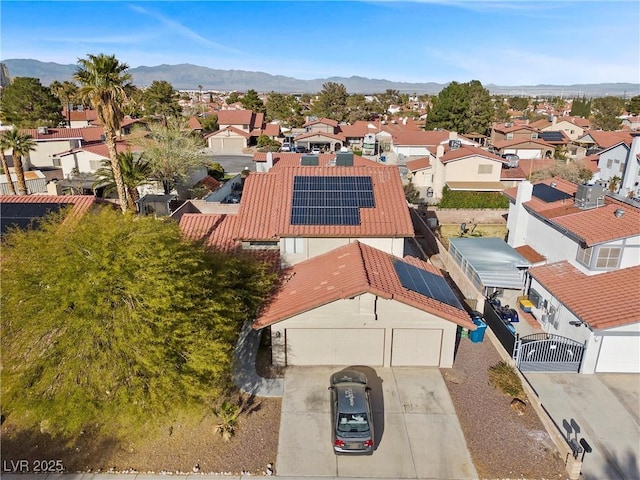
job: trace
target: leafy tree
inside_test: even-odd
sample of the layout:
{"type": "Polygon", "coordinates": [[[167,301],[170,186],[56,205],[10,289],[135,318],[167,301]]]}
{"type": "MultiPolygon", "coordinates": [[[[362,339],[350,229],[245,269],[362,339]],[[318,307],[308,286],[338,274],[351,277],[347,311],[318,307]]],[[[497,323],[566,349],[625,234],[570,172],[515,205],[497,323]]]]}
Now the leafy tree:
{"type": "MultiPolygon", "coordinates": [[[[136,210],[136,203],[140,198],[137,188],[149,182],[152,172],[150,164],[146,160],[143,153],[136,159],[133,153],[129,149],[125,152],[118,152],[118,158],[126,189],[128,208],[132,211],[136,210]]],[[[116,190],[116,187],[110,162],[105,159],[102,163],[102,167],[95,172],[96,179],[93,184],[93,188],[103,188],[103,196],[106,196],[116,190]]]]}
{"type": "Polygon", "coordinates": [[[508,102],[511,109],[518,111],[523,111],[528,108],[530,100],[528,97],[513,96],[515,97],[509,97],[508,102]]]}
{"type": "Polygon", "coordinates": [[[4,88],[0,100],[0,118],[4,123],[13,125],[18,128],[36,128],[40,126],[57,127],[63,120],[61,103],[51,92],[49,88],[42,86],[39,79],[27,77],[16,77],[9,85],[4,88]]]}
{"type": "Polygon", "coordinates": [[[594,112],[594,121],[596,125],[604,130],[618,130],[622,124],[620,116],[623,112],[625,107],[624,100],[618,97],[610,96],[605,97],[600,97],[593,100],[592,105],[594,112]]]}
{"type": "Polygon", "coordinates": [[[14,425],[35,428],[72,440],[86,431],[112,438],[138,438],[159,423],[188,410],[207,412],[229,388],[233,348],[241,326],[258,309],[274,279],[265,267],[248,257],[204,250],[200,245],[183,240],[178,223],[121,214],[109,207],[97,207],[93,213],[61,222],[62,215],[55,214],[43,221],[36,230],[13,230],[4,235],[2,247],[2,350],[3,356],[2,385],[3,412],[14,425]]]}
{"type": "Polygon", "coordinates": [[[156,123],[147,124],[148,131],[146,136],[141,136],[131,141],[143,148],[145,158],[149,162],[152,173],[151,177],[156,180],[162,182],[165,194],[169,194],[181,180],[186,179],[193,168],[204,165],[204,157],[202,153],[203,144],[202,140],[191,135],[184,119],[176,118],[170,118],[166,124],[156,123]]]}
{"type": "Polygon", "coordinates": [[[269,95],[265,106],[267,121],[280,120],[284,126],[301,126],[304,122],[304,118],[301,111],[302,105],[296,100],[295,96],[282,94],[281,93],[271,92],[269,95]]]}
{"type": "Polygon", "coordinates": [[[257,147],[264,149],[263,151],[270,151],[274,152],[278,151],[281,146],[280,142],[262,133],[257,140],[257,147]]]}
{"type": "Polygon", "coordinates": [[[345,85],[332,82],[323,83],[323,89],[319,94],[317,100],[313,103],[312,112],[319,117],[332,119],[341,122],[345,121],[347,117],[347,104],[348,94],[345,85]]]}
{"type": "Polygon", "coordinates": [[[220,181],[224,180],[225,176],[225,171],[223,167],[217,162],[214,162],[208,165],[208,175],[219,181],[220,181]]]}
{"type": "Polygon", "coordinates": [[[218,131],[219,127],[218,120],[218,116],[214,114],[215,115],[206,115],[199,119],[200,124],[203,130],[210,132],[218,131]]]}
{"type": "Polygon", "coordinates": [[[351,94],[347,100],[347,107],[348,111],[347,120],[349,123],[353,123],[359,120],[372,120],[378,116],[378,113],[382,113],[380,109],[380,104],[377,102],[369,102],[363,94],[351,94]]]}
{"type": "MultiPolygon", "coordinates": [[[[18,195],[27,195],[28,191],[26,185],[22,160],[23,157],[28,155],[32,151],[36,150],[36,143],[31,135],[26,134],[22,134],[16,129],[5,131],[2,138],[4,146],[12,150],[12,156],[15,174],[16,174],[18,186],[18,195]]],[[[11,181],[10,176],[7,178],[11,181]]]]}
{"type": "Polygon", "coordinates": [[[495,110],[491,96],[488,90],[483,87],[480,81],[474,80],[466,84],[467,93],[469,100],[469,108],[465,128],[461,133],[469,133],[474,132],[479,133],[488,134],[495,117],[495,110]]]}
{"type": "Polygon", "coordinates": [[[241,97],[240,102],[245,110],[250,110],[254,112],[264,113],[266,112],[266,108],[263,102],[260,98],[256,90],[252,89],[249,89],[246,94],[241,97]]]}
{"type": "Polygon", "coordinates": [[[466,118],[469,113],[469,100],[465,85],[454,81],[452,82],[439,93],[437,97],[432,98],[433,105],[427,120],[427,128],[432,129],[440,128],[455,131],[459,133],[467,133],[466,128],[466,118]]]}
{"type": "Polygon", "coordinates": [[[403,186],[404,191],[407,202],[414,204],[418,203],[420,199],[420,193],[418,189],[412,184],[414,183],[409,182],[403,186]]]}
{"type": "Polygon", "coordinates": [[[175,117],[179,116],[181,112],[181,108],[177,101],[177,93],[169,82],[165,81],[160,81],[154,80],[150,86],[142,92],[142,100],[145,113],[149,115],[160,115],[166,123],[167,117],[175,117]]]}
{"type": "Polygon", "coordinates": [[[6,135],[8,131],[6,129],[0,136],[0,155],[3,171],[7,179],[9,189],[12,195],[16,195],[16,191],[10,173],[11,173],[8,164],[5,153],[5,150],[11,149],[11,145],[6,135]]]}
{"type": "Polygon", "coordinates": [[[584,96],[574,98],[572,102],[572,107],[570,113],[572,116],[576,116],[584,118],[589,118],[591,115],[591,101],[584,96]]]}
{"type": "Polygon", "coordinates": [[[380,94],[376,94],[375,96],[380,105],[381,111],[380,113],[387,114],[388,110],[391,105],[402,105],[402,98],[400,94],[397,90],[387,89],[384,93],[380,94]]]}
{"type": "Polygon", "coordinates": [[[640,115],[640,95],[635,95],[637,96],[632,97],[627,104],[626,108],[629,113],[633,115],[640,115]]]}
{"type": "Polygon", "coordinates": [[[80,93],[81,98],[88,100],[94,108],[105,132],[105,141],[108,151],[121,209],[125,212],[128,207],[126,199],[126,190],[122,176],[116,148],[116,135],[120,128],[120,122],[124,118],[123,105],[126,101],[128,92],[131,88],[131,75],[127,73],[128,65],[117,60],[114,55],[109,56],[104,54],[93,55],[89,54],[86,59],[78,59],[78,67],[73,78],[81,83],[80,93]]]}
{"type": "Polygon", "coordinates": [[[231,92],[228,96],[225,102],[227,105],[231,105],[232,104],[240,101],[240,97],[238,92],[231,92]]]}
{"type": "Polygon", "coordinates": [[[494,113],[494,120],[498,122],[506,122],[510,120],[511,116],[507,109],[507,105],[504,100],[502,96],[498,95],[493,97],[494,113]]]}

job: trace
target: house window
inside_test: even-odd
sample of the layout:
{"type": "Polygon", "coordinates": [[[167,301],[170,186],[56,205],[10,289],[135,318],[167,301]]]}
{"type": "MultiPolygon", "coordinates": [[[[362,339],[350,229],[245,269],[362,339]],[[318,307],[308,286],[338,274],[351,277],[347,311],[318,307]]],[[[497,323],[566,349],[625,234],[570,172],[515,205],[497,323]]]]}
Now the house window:
{"type": "Polygon", "coordinates": [[[537,132],[533,132],[531,135],[531,139],[536,139],[538,138],[538,134],[537,132]]]}
{"type": "Polygon", "coordinates": [[[613,164],[613,159],[608,159],[607,162],[607,168],[611,168],[613,164]]]}
{"type": "Polygon", "coordinates": [[[624,173],[624,171],[625,163],[621,162],[619,167],[619,171],[622,173],[624,173]]]}
{"type": "Polygon", "coordinates": [[[284,238],[284,253],[304,253],[304,245],[303,238],[296,237],[294,238],[284,238]]]}
{"type": "Polygon", "coordinates": [[[597,260],[596,258],[595,268],[600,269],[614,269],[618,267],[619,262],[622,248],[618,247],[600,247],[598,251],[597,260]]]}
{"type": "Polygon", "coordinates": [[[479,165],[478,168],[478,174],[491,174],[493,170],[493,165],[489,164],[484,164],[486,165],[479,165]]]}
{"type": "Polygon", "coordinates": [[[512,140],[514,138],[514,134],[512,133],[507,133],[506,135],[506,139],[508,140],[512,140]]]}
{"type": "Polygon", "coordinates": [[[576,260],[580,263],[588,267],[590,266],[593,248],[591,247],[587,247],[589,248],[579,248],[576,260]]]}
{"type": "Polygon", "coordinates": [[[97,171],[100,167],[101,169],[101,161],[99,160],[90,160],[89,165],[90,163],[90,170],[93,171],[97,171]]]}
{"type": "Polygon", "coordinates": [[[55,158],[55,156],[52,160],[53,162],[53,166],[56,167],[61,167],[61,159],[59,158],[55,158]]]}

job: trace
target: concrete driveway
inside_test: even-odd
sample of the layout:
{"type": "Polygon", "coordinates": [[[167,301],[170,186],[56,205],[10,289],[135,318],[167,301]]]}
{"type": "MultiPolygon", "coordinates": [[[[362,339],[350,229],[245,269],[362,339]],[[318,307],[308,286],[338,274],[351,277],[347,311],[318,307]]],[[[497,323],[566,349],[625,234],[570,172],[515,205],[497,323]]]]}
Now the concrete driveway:
{"type": "Polygon", "coordinates": [[[477,474],[466,445],[465,439],[443,378],[438,368],[386,368],[354,367],[366,374],[370,383],[375,432],[376,450],[372,456],[336,456],[333,452],[331,441],[330,405],[328,388],[330,375],[343,367],[286,367],[278,450],[275,468],[277,477],[303,477],[307,476],[389,478],[418,478],[475,479],[477,474]]]}

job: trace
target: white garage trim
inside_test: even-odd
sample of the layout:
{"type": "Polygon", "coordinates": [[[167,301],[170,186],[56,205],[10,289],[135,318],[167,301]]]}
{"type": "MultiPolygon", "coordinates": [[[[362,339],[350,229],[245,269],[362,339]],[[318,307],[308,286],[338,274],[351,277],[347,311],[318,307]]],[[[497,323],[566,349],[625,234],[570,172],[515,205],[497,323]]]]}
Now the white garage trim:
{"type": "Polygon", "coordinates": [[[385,329],[343,329],[289,328],[285,330],[286,360],[286,365],[359,365],[382,366],[384,362],[385,329]]]}
{"type": "Polygon", "coordinates": [[[440,365],[443,331],[438,329],[398,329],[393,329],[391,366],[433,366],[437,367],[440,365]]]}
{"type": "Polygon", "coordinates": [[[606,336],[600,337],[601,345],[596,367],[596,372],[635,373],[640,373],[640,336],[630,334],[630,336],[606,336]]]}

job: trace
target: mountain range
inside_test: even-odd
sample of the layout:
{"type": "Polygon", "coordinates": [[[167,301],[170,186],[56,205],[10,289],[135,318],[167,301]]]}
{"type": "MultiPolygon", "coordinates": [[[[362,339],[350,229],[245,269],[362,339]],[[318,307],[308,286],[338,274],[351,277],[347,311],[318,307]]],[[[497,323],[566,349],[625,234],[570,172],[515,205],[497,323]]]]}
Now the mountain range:
{"type": "MultiPolygon", "coordinates": [[[[419,83],[397,82],[381,79],[371,79],[359,76],[343,77],[328,77],[323,79],[303,80],[280,75],[240,70],[222,70],[189,64],[168,65],[164,64],[152,67],[142,66],[129,69],[134,84],[139,87],[149,86],[154,80],[169,82],[176,90],[197,90],[236,91],[242,92],[251,89],[261,92],[298,93],[317,93],[322,91],[324,83],[331,82],[344,85],[348,93],[374,94],[384,92],[389,89],[408,94],[437,94],[448,85],[433,82],[419,83]]],[[[588,97],[617,96],[629,98],[640,94],[640,83],[601,83],[597,84],[501,86],[492,84],[482,85],[493,94],[528,96],[560,96],[565,97],[584,96],[588,97]]],[[[0,61],[7,67],[9,77],[27,77],[38,78],[46,87],[54,81],[70,81],[77,67],[76,63],[67,65],[30,59],[8,59],[0,61]]]]}

